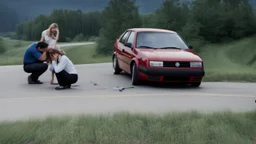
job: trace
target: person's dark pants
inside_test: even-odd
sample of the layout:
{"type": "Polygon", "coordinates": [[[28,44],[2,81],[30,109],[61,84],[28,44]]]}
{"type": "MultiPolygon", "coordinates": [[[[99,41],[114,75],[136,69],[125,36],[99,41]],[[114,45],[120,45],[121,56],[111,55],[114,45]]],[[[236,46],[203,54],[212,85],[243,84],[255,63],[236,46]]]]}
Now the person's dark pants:
{"type": "Polygon", "coordinates": [[[48,64],[46,63],[34,63],[30,64],[24,64],[23,68],[25,72],[30,73],[32,74],[30,76],[33,81],[37,81],[40,76],[48,69],[48,64]]]}
{"type": "Polygon", "coordinates": [[[60,71],[62,72],[57,73],[54,71],[55,74],[58,82],[60,86],[70,86],[72,84],[76,83],[78,79],[78,75],[76,74],[70,74],[68,73],[64,70],[60,71]]]}

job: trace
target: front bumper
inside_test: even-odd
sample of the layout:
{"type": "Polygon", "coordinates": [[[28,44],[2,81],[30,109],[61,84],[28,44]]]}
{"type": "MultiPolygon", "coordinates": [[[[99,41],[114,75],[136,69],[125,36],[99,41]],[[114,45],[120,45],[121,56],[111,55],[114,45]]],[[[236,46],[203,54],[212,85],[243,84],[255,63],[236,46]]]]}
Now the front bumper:
{"type": "Polygon", "coordinates": [[[178,69],[160,68],[147,68],[143,66],[139,66],[138,69],[139,73],[140,71],[140,76],[142,80],[155,81],[159,81],[178,82],[200,82],[204,76],[205,75],[205,71],[202,69],[178,69]]]}

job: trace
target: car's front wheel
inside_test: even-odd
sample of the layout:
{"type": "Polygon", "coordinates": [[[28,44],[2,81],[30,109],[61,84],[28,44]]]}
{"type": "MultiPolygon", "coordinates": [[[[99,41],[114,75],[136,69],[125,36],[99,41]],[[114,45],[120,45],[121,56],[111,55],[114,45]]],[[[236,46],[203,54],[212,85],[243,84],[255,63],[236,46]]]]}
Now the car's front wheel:
{"type": "Polygon", "coordinates": [[[114,74],[120,74],[122,70],[119,68],[118,62],[116,56],[113,56],[113,61],[112,59],[113,67],[114,74]]]}
{"type": "Polygon", "coordinates": [[[139,85],[139,81],[137,68],[136,63],[133,63],[132,68],[132,85],[139,85]]]}

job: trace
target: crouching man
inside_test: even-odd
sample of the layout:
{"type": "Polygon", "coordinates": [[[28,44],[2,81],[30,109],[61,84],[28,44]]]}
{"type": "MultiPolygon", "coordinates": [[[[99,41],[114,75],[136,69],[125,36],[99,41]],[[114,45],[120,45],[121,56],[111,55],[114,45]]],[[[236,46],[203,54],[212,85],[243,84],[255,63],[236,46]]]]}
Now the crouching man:
{"type": "Polygon", "coordinates": [[[48,44],[44,42],[34,42],[26,49],[23,60],[23,68],[25,72],[30,73],[32,74],[28,76],[28,84],[41,84],[43,83],[39,80],[38,80],[41,75],[48,69],[48,64],[43,62],[45,61],[47,57],[46,55],[48,48],[48,44]]]}

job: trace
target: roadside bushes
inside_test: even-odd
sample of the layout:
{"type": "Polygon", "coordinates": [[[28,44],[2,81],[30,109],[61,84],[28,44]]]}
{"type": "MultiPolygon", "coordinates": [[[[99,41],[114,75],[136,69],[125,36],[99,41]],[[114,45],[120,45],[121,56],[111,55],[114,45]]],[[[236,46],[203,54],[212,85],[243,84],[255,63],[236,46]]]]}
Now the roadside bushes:
{"type": "Polygon", "coordinates": [[[6,49],[3,38],[0,37],[0,54],[4,53],[6,50],[6,49]]]}

